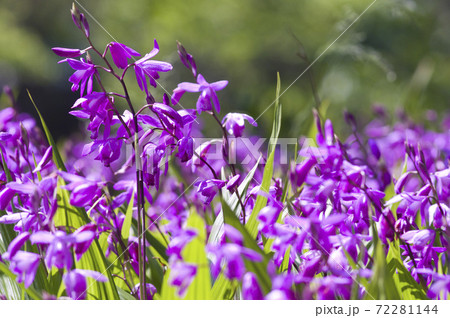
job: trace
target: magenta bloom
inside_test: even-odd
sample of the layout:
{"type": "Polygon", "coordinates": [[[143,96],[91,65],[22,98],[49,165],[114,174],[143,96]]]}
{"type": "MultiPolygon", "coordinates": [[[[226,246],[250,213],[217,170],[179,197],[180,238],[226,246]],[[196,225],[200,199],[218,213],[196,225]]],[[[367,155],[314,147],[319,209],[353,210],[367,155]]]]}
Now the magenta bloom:
{"type": "Polygon", "coordinates": [[[217,112],[220,112],[220,106],[218,98],[215,92],[224,89],[227,85],[229,81],[219,81],[212,83],[208,83],[202,75],[198,73],[197,80],[197,84],[193,83],[185,82],[180,83],[174,91],[172,98],[172,102],[175,106],[177,104],[182,96],[186,92],[200,92],[196,107],[199,114],[203,111],[212,111],[212,101],[214,105],[217,112]]]}
{"type": "Polygon", "coordinates": [[[154,40],[154,49],[149,53],[139,60],[135,62],[134,68],[137,82],[141,90],[146,92],[147,96],[149,95],[147,83],[147,78],[152,86],[155,87],[157,86],[156,80],[159,76],[158,72],[166,72],[172,70],[172,65],[166,62],[158,61],[149,59],[153,58],[159,51],[159,47],[156,40],[154,40]]]}
{"type": "Polygon", "coordinates": [[[33,244],[47,244],[49,245],[47,250],[45,259],[46,265],[50,268],[54,266],[59,269],[63,269],[64,267],[68,270],[71,269],[73,262],[72,258],[71,247],[77,244],[84,243],[92,240],[94,236],[93,231],[84,231],[72,234],[67,234],[61,230],[54,233],[43,231],[39,231],[31,235],[30,239],[33,244]]]}
{"type": "Polygon", "coordinates": [[[179,261],[177,261],[171,268],[169,281],[170,285],[178,287],[178,294],[179,296],[183,295],[186,290],[192,282],[197,272],[197,266],[179,261]]]}
{"type": "Polygon", "coordinates": [[[105,182],[98,182],[92,181],[80,176],[66,172],[60,171],[59,175],[70,183],[63,188],[72,191],[70,195],[70,203],[75,206],[84,207],[91,204],[95,199],[97,197],[101,195],[101,189],[105,182]]]}
{"type": "Polygon", "coordinates": [[[87,94],[92,93],[93,85],[93,77],[96,72],[95,65],[91,63],[83,61],[84,59],[77,60],[69,58],[59,61],[59,63],[66,62],[75,70],[74,74],[69,78],[69,82],[73,83],[71,90],[74,91],[80,90],[80,96],[83,96],[86,88],[87,94]]]}
{"type": "Polygon", "coordinates": [[[194,149],[193,148],[194,140],[190,137],[182,137],[178,142],[178,151],[177,155],[181,160],[181,162],[185,162],[191,159],[192,158],[194,149]]]}
{"type": "Polygon", "coordinates": [[[84,300],[86,297],[86,293],[88,288],[86,280],[86,277],[90,277],[98,281],[103,282],[107,281],[106,277],[100,273],[90,270],[86,270],[76,269],[64,274],[63,279],[66,289],[67,296],[75,300],[84,300]]]}
{"type": "Polygon", "coordinates": [[[241,137],[245,127],[245,120],[246,120],[252,125],[256,127],[257,125],[256,121],[250,116],[246,114],[236,113],[229,113],[222,119],[222,124],[225,125],[226,129],[228,133],[229,134],[236,137],[241,137]]]}
{"type": "Polygon", "coordinates": [[[242,285],[242,295],[245,300],[260,300],[264,299],[264,298],[263,294],[259,285],[255,274],[251,272],[249,272],[244,275],[242,285]]]}
{"type": "Polygon", "coordinates": [[[22,281],[27,289],[30,286],[34,280],[38,266],[39,266],[40,255],[33,253],[21,251],[17,251],[14,256],[10,260],[11,263],[10,266],[12,272],[17,275],[17,282],[22,284],[22,281]]]}
{"type": "Polygon", "coordinates": [[[196,184],[198,187],[197,191],[204,197],[204,204],[209,205],[213,199],[220,189],[226,185],[225,181],[214,179],[210,179],[212,180],[207,180],[200,182],[196,184]]]}
{"type": "Polygon", "coordinates": [[[118,68],[124,69],[127,67],[128,63],[128,59],[133,57],[134,56],[140,56],[140,54],[134,50],[127,46],[121,43],[115,42],[111,42],[109,45],[110,52],[114,63],[118,68]]]}
{"type": "MultiPolygon", "coordinates": [[[[146,299],[149,300],[153,300],[153,296],[156,294],[157,290],[155,286],[149,283],[146,283],[146,299]]],[[[140,285],[139,283],[135,285],[133,289],[133,293],[137,294],[137,298],[140,299],[140,285]]]]}

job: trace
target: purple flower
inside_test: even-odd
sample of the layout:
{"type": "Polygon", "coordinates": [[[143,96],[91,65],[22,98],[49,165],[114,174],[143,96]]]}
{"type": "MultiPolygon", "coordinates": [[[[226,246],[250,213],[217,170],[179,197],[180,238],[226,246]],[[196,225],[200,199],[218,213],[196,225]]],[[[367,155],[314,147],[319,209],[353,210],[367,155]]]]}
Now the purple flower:
{"type": "Polygon", "coordinates": [[[140,56],[140,54],[134,50],[127,46],[121,43],[115,42],[111,42],[109,45],[110,52],[114,63],[118,68],[124,69],[127,67],[128,63],[127,59],[131,58],[134,56],[140,56]]]}
{"type": "Polygon", "coordinates": [[[95,271],[89,270],[75,269],[64,274],[63,279],[66,289],[67,296],[75,300],[84,300],[86,297],[86,293],[88,288],[87,284],[86,277],[90,277],[98,281],[102,282],[106,282],[108,279],[103,275],[95,271]]]}
{"type": "Polygon", "coordinates": [[[72,91],[76,91],[80,89],[80,96],[83,96],[86,88],[87,94],[91,94],[93,87],[93,77],[96,72],[95,65],[91,63],[86,62],[82,59],[78,60],[68,58],[59,62],[59,63],[63,62],[67,62],[75,71],[73,75],[69,79],[70,82],[73,83],[72,87],[72,91]]]}
{"type": "Polygon", "coordinates": [[[231,135],[235,137],[241,137],[245,127],[245,120],[246,120],[252,125],[256,127],[257,125],[256,121],[250,116],[246,114],[236,113],[229,113],[222,119],[222,124],[225,125],[227,132],[231,135]]]}
{"type": "Polygon", "coordinates": [[[227,243],[221,246],[217,245],[208,245],[207,250],[215,256],[215,259],[212,270],[213,270],[213,274],[217,275],[220,271],[221,266],[224,260],[226,264],[224,273],[227,278],[231,280],[234,279],[241,280],[245,272],[245,265],[243,257],[249,260],[255,262],[259,262],[263,260],[262,255],[257,252],[253,250],[239,245],[234,243],[227,243]]]}
{"type": "Polygon", "coordinates": [[[432,244],[434,239],[435,233],[434,231],[429,229],[424,229],[426,230],[414,230],[407,232],[402,235],[401,236],[402,239],[411,244],[417,249],[420,250],[422,249],[429,244],[432,244]]]}
{"type": "Polygon", "coordinates": [[[239,185],[240,176],[241,175],[237,174],[236,175],[230,178],[226,185],[226,186],[229,191],[233,191],[233,189],[239,185]]]}
{"type": "Polygon", "coordinates": [[[101,126],[104,125],[104,132],[103,134],[104,138],[108,138],[112,125],[114,124],[113,119],[113,98],[104,93],[94,92],[77,100],[72,107],[73,111],[69,112],[70,114],[79,118],[87,119],[91,120],[87,128],[91,133],[91,139],[97,139],[101,126]]]}
{"type": "Polygon", "coordinates": [[[66,172],[60,171],[59,174],[62,178],[70,183],[63,187],[71,192],[70,197],[70,203],[75,206],[85,207],[93,203],[96,197],[101,196],[101,189],[105,183],[92,181],[80,176],[66,172]]]}
{"type": "Polygon", "coordinates": [[[221,188],[225,186],[226,182],[221,180],[215,179],[209,179],[211,180],[207,180],[197,183],[196,185],[198,186],[197,191],[198,192],[204,197],[204,204],[209,205],[215,196],[221,188]]]}
{"type": "Polygon", "coordinates": [[[86,233],[87,231],[90,237],[93,232],[95,234],[97,227],[95,224],[91,223],[83,226],[77,229],[72,235],[76,237],[78,237],[79,242],[75,243],[74,246],[74,251],[76,256],[76,260],[79,261],[84,253],[86,252],[92,243],[95,238],[94,234],[90,239],[84,240],[80,240],[80,234],[82,235],[87,235],[85,234],[81,234],[82,233],[86,233]]]}
{"type": "Polygon", "coordinates": [[[220,112],[220,106],[218,98],[215,92],[224,89],[227,85],[229,81],[220,81],[212,83],[208,83],[201,74],[198,74],[197,79],[197,84],[193,83],[185,82],[180,83],[174,91],[172,98],[172,102],[175,106],[177,104],[182,96],[186,92],[200,92],[196,107],[199,114],[203,111],[212,111],[212,101],[214,105],[217,112],[220,112]]]}
{"type": "Polygon", "coordinates": [[[43,169],[51,162],[52,158],[52,146],[51,146],[49,147],[48,147],[44,154],[42,158],[36,167],[33,171],[33,173],[35,173],[42,170],[43,169]]]}
{"type": "MultiPolygon", "coordinates": [[[[153,300],[153,296],[156,294],[157,290],[155,286],[149,283],[146,283],[146,299],[149,300],[153,300]]],[[[132,292],[136,294],[138,299],[140,299],[140,285],[139,283],[135,285],[132,292]]]]}
{"type": "Polygon", "coordinates": [[[245,300],[260,300],[264,299],[264,297],[260,287],[259,286],[255,273],[249,272],[244,275],[242,285],[242,295],[245,300]]]}
{"type": "Polygon", "coordinates": [[[181,253],[184,248],[197,234],[194,230],[187,230],[183,231],[179,234],[172,238],[172,239],[167,249],[167,254],[171,257],[175,257],[173,258],[182,260],[182,256],[181,253]]]}
{"type": "Polygon", "coordinates": [[[178,142],[178,151],[177,155],[181,160],[181,162],[185,162],[191,159],[193,155],[193,148],[194,140],[190,137],[182,137],[178,142]]]}
{"type": "Polygon", "coordinates": [[[310,157],[301,164],[300,164],[295,167],[295,171],[292,174],[291,178],[295,184],[299,187],[304,183],[306,179],[308,174],[312,168],[317,162],[316,158],[314,157],[310,157]]]}
{"type": "Polygon", "coordinates": [[[180,59],[186,68],[188,68],[192,73],[195,78],[197,75],[197,69],[195,61],[192,55],[188,53],[187,52],[180,42],[177,41],[177,49],[180,59]]]}
{"type": "Polygon", "coordinates": [[[54,266],[59,269],[65,268],[70,271],[73,263],[70,247],[76,244],[92,241],[94,234],[92,231],[83,231],[71,234],[67,234],[61,230],[54,233],[43,231],[39,231],[31,235],[30,239],[33,244],[49,244],[45,258],[46,265],[50,268],[54,266]]]}
{"type": "Polygon", "coordinates": [[[147,78],[152,86],[156,87],[157,85],[156,81],[159,77],[158,72],[166,72],[172,70],[172,65],[168,63],[154,60],[149,60],[153,57],[159,52],[159,48],[158,44],[156,40],[154,40],[154,48],[151,52],[147,54],[142,58],[134,63],[134,68],[137,82],[141,90],[146,92],[147,96],[149,95],[147,83],[147,78]]]}
{"type": "Polygon", "coordinates": [[[100,140],[98,139],[86,145],[83,151],[83,155],[85,156],[94,152],[96,155],[94,159],[102,162],[105,167],[110,167],[111,163],[119,159],[121,152],[120,152],[123,144],[123,140],[119,138],[106,138],[108,139],[100,140]]]}
{"type": "Polygon", "coordinates": [[[178,261],[170,268],[170,274],[169,283],[170,285],[178,287],[178,295],[181,297],[192,282],[197,272],[197,266],[179,261],[178,261]]]}
{"type": "Polygon", "coordinates": [[[17,251],[14,255],[10,260],[10,268],[13,273],[17,275],[17,282],[20,283],[24,282],[25,287],[27,288],[31,285],[34,280],[38,266],[39,266],[40,255],[33,253],[21,251],[17,251]]]}

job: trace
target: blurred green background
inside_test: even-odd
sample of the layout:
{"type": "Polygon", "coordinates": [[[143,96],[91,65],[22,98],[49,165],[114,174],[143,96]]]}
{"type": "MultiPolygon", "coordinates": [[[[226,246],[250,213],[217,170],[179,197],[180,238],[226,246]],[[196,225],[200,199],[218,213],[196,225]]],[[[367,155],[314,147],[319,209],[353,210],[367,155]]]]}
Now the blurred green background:
{"type": "MultiPolygon", "coordinates": [[[[225,79],[231,83],[220,95],[223,112],[234,111],[246,112],[256,118],[273,102],[275,94],[276,72],[280,72],[283,91],[292,85],[280,98],[284,108],[282,136],[296,136],[307,131],[311,117],[311,109],[315,104],[308,73],[293,82],[308,66],[308,62],[298,56],[302,48],[311,63],[371,4],[373,0],[228,0],[216,1],[199,0],[191,1],[169,0],[162,1],[144,0],[121,1],[117,0],[79,0],[80,4],[103,26],[105,31],[88,16],[93,40],[97,47],[102,48],[114,38],[144,54],[153,49],[153,39],[157,38],[161,49],[156,59],[172,62],[176,70],[162,75],[161,84],[171,92],[179,81],[192,81],[189,72],[181,65],[176,52],[176,40],[180,41],[196,59],[199,70],[210,82],[225,79]]],[[[377,0],[358,21],[323,54],[312,67],[317,94],[324,103],[328,104],[327,117],[333,119],[339,133],[345,133],[347,128],[341,114],[347,109],[355,114],[362,124],[373,118],[370,107],[375,103],[384,104],[390,111],[402,106],[416,120],[426,120],[425,111],[430,108],[441,115],[448,110],[450,98],[450,1],[377,0]]],[[[0,0],[0,85],[12,85],[23,110],[33,112],[25,90],[30,91],[57,136],[65,136],[78,128],[77,120],[66,114],[79,93],[72,93],[67,79],[72,72],[66,64],[57,65],[59,58],[49,50],[55,46],[82,48],[87,46],[85,39],[73,23],[69,11],[73,1],[57,0],[0,0]]],[[[258,131],[265,136],[269,134],[273,113],[271,108],[260,117],[258,131]]],[[[193,97],[183,97],[183,106],[195,107],[193,97]]],[[[132,89],[134,103],[144,102],[136,89],[132,89]]],[[[120,90],[114,82],[107,82],[107,86],[120,90]]],[[[134,80],[134,76],[128,76],[129,84],[134,80]]]]}

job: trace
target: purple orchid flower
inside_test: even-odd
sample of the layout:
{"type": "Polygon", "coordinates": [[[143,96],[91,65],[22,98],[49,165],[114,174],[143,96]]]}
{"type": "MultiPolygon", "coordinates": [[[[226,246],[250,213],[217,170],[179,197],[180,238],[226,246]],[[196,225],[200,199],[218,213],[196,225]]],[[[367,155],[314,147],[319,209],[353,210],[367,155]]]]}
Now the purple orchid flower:
{"type": "Polygon", "coordinates": [[[209,179],[211,180],[206,180],[201,182],[195,183],[198,187],[197,191],[202,195],[204,199],[204,204],[209,205],[213,199],[220,189],[226,185],[226,181],[219,180],[215,179],[209,179]]]}
{"type": "Polygon", "coordinates": [[[173,69],[171,64],[164,62],[149,59],[153,58],[159,51],[159,47],[157,42],[155,38],[154,43],[154,47],[152,51],[139,60],[134,63],[134,68],[137,82],[141,90],[146,92],[147,96],[149,96],[149,93],[147,83],[147,78],[152,86],[155,87],[157,86],[156,80],[159,78],[158,72],[167,72],[173,69]]]}
{"type": "MultiPolygon", "coordinates": [[[[157,293],[157,290],[155,286],[149,283],[146,283],[146,299],[149,300],[153,300],[154,295],[157,293]]],[[[133,289],[133,293],[136,294],[138,299],[140,299],[140,285],[139,283],[135,285],[133,289]]]]}
{"type": "Polygon", "coordinates": [[[196,107],[199,115],[203,111],[212,111],[212,103],[214,103],[215,108],[217,112],[220,112],[220,106],[218,98],[216,92],[223,89],[227,86],[228,82],[224,80],[211,83],[208,83],[201,74],[198,74],[197,79],[197,84],[193,83],[185,82],[180,83],[174,91],[172,97],[172,104],[177,105],[180,99],[185,92],[200,92],[196,107]]]}
{"type": "Polygon", "coordinates": [[[186,162],[192,158],[194,149],[193,150],[194,142],[193,138],[189,137],[184,137],[178,141],[178,151],[177,155],[181,160],[181,162],[186,162]]]}
{"type": "Polygon", "coordinates": [[[170,285],[178,287],[178,295],[181,296],[183,295],[192,282],[194,278],[197,273],[197,266],[195,265],[186,263],[182,261],[176,261],[171,267],[169,282],[170,285]]]}
{"type": "Polygon", "coordinates": [[[242,288],[242,295],[245,300],[260,300],[264,299],[264,298],[263,294],[259,285],[255,274],[251,272],[247,272],[243,277],[242,288]]]}
{"type": "Polygon", "coordinates": [[[60,171],[59,174],[62,178],[70,183],[63,187],[71,192],[70,197],[70,203],[75,206],[85,207],[93,203],[95,199],[101,195],[101,189],[105,184],[105,182],[98,182],[92,181],[80,176],[66,172],[60,171]]]}
{"type": "Polygon", "coordinates": [[[87,62],[83,59],[78,60],[67,58],[58,63],[67,62],[76,72],[69,78],[69,82],[73,83],[71,90],[75,92],[75,91],[80,90],[80,96],[82,97],[86,88],[87,94],[91,94],[93,87],[93,77],[96,72],[95,65],[89,62],[87,62]]]}
{"type": "Polygon", "coordinates": [[[228,133],[229,134],[235,137],[241,137],[243,133],[245,126],[245,120],[246,120],[252,125],[256,127],[257,125],[256,121],[250,116],[246,114],[236,113],[227,113],[229,114],[225,115],[222,121],[222,125],[225,125],[225,127],[228,133]]]}
{"type": "Polygon", "coordinates": [[[10,268],[13,273],[17,275],[17,283],[24,283],[25,287],[27,288],[31,285],[34,280],[41,256],[37,254],[28,252],[18,251],[9,259],[10,263],[10,268]]]}
{"type": "Polygon", "coordinates": [[[207,248],[208,252],[215,256],[215,260],[213,263],[213,269],[212,267],[213,274],[217,275],[220,271],[223,260],[226,264],[226,267],[224,273],[227,278],[231,280],[234,279],[241,280],[245,272],[245,265],[243,257],[249,260],[255,262],[259,262],[263,260],[262,255],[255,251],[249,248],[243,247],[238,244],[232,243],[226,243],[220,246],[218,245],[208,245],[207,248]]]}
{"type": "MultiPolygon", "coordinates": [[[[71,234],[67,234],[61,230],[54,233],[43,231],[36,232],[31,235],[30,239],[33,244],[47,244],[49,245],[47,249],[45,259],[46,265],[50,268],[54,266],[59,269],[65,268],[70,271],[73,263],[70,247],[85,243],[92,240],[94,236],[94,232],[87,230],[71,234]]],[[[80,253],[87,250],[84,246],[79,251],[80,253]]],[[[77,256],[78,259],[82,256],[77,256]]]]}
{"type": "Polygon", "coordinates": [[[90,270],[74,269],[64,274],[63,281],[66,287],[66,292],[69,297],[75,300],[84,300],[86,297],[86,293],[88,288],[87,284],[86,277],[90,277],[100,282],[105,282],[109,280],[106,277],[100,273],[90,270]]]}
{"type": "Polygon", "coordinates": [[[133,57],[134,56],[140,56],[140,54],[131,48],[121,43],[116,42],[112,42],[108,45],[114,63],[117,67],[121,69],[125,69],[127,67],[128,63],[128,59],[133,57]]]}

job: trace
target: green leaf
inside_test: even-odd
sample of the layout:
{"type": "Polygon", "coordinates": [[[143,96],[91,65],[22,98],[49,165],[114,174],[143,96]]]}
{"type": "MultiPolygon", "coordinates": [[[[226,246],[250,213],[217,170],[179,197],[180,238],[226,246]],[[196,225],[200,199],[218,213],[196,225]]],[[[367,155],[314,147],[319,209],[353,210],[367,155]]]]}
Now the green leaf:
{"type": "Polygon", "coordinates": [[[374,271],[371,283],[369,285],[367,291],[366,300],[400,300],[401,298],[399,291],[397,290],[395,282],[392,273],[388,268],[386,260],[386,257],[382,243],[377,239],[375,243],[374,267],[374,271]]]}
{"type": "Polygon", "coordinates": [[[220,273],[213,285],[212,292],[213,299],[218,300],[226,300],[231,299],[234,293],[233,289],[233,285],[231,281],[226,278],[223,273],[220,273]]]}
{"type": "Polygon", "coordinates": [[[166,253],[167,245],[166,241],[162,238],[160,233],[153,233],[149,231],[146,231],[145,234],[146,238],[150,245],[150,249],[151,249],[153,255],[158,258],[166,265],[168,264],[168,257],[166,253]]]}
{"type": "Polygon", "coordinates": [[[211,279],[209,265],[205,250],[206,236],[206,228],[204,220],[197,213],[195,209],[191,209],[189,217],[187,221],[187,227],[195,229],[198,235],[188,243],[184,249],[182,255],[185,262],[197,265],[197,273],[187,290],[184,299],[189,300],[207,300],[212,299],[211,288],[211,279]]]}
{"type": "Polygon", "coordinates": [[[117,289],[119,296],[120,300],[136,300],[136,298],[134,297],[128,292],[121,288],[117,287],[117,289]]]}
{"type": "MultiPolygon", "coordinates": [[[[258,195],[253,209],[251,214],[246,225],[246,227],[252,238],[255,239],[258,233],[258,226],[259,222],[257,221],[257,217],[261,209],[267,205],[267,197],[262,195],[258,195]]],[[[274,156],[275,152],[273,151],[270,155],[266,163],[264,170],[263,178],[262,182],[260,186],[260,191],[267,192],[268,194],[272,178],[273,172],[274,156]]]]}
{"type": "MultiPolygon", "coordinates": [[[[268,194],[273,174],[273,170],[275,151],[276,145],[280,131],[281,123],[282,108],[279,102],[280,94],[280,78],[278,73],[277,76],[277,81],[276,98],[274,114],[274,120],[268,150],[268,158],[264,170],[263,179],[259,189],[268,194]]],[[[267,205],[267,197],[262,195],[258,195],[252,212],[246,226],[251,236],[254,240],[256,238],[258,231],[258,224],[257,217],[261,209],[267,205]]]]}
{"type": "Polygon", "coordinates": [[[277,73],[277,77],[276,96],[275,102],[274,119],[273,124],[272,131],[269,143],[268,151],[267,155],[269,156],[275,149],[281,126],[281,104],[279,103],[280,95],[280,90],[281,84],[280,77],[279,73],[277,73]]]}
{"type": "Polygon", "coordinates": [[[401,256],[401,255],[397,240],[390,243],[389,251],[386,259],[388,271],[389,271],[393,278],[396,289],[402,300],[424,300],[429,299],[426,295],[426,293],[423,288],[423,287],[418,284],[404,265],[401,256]]]}
{"type": "Polygon", "coordinates": [[[121,234],[123,238],[124,241],[127,241],[129,237],[130,230],[132,222],[133,215],[134,197],[134,190],[130,201],[130,202],[127,209],[124,222],[122,227],[121,234]]]}

